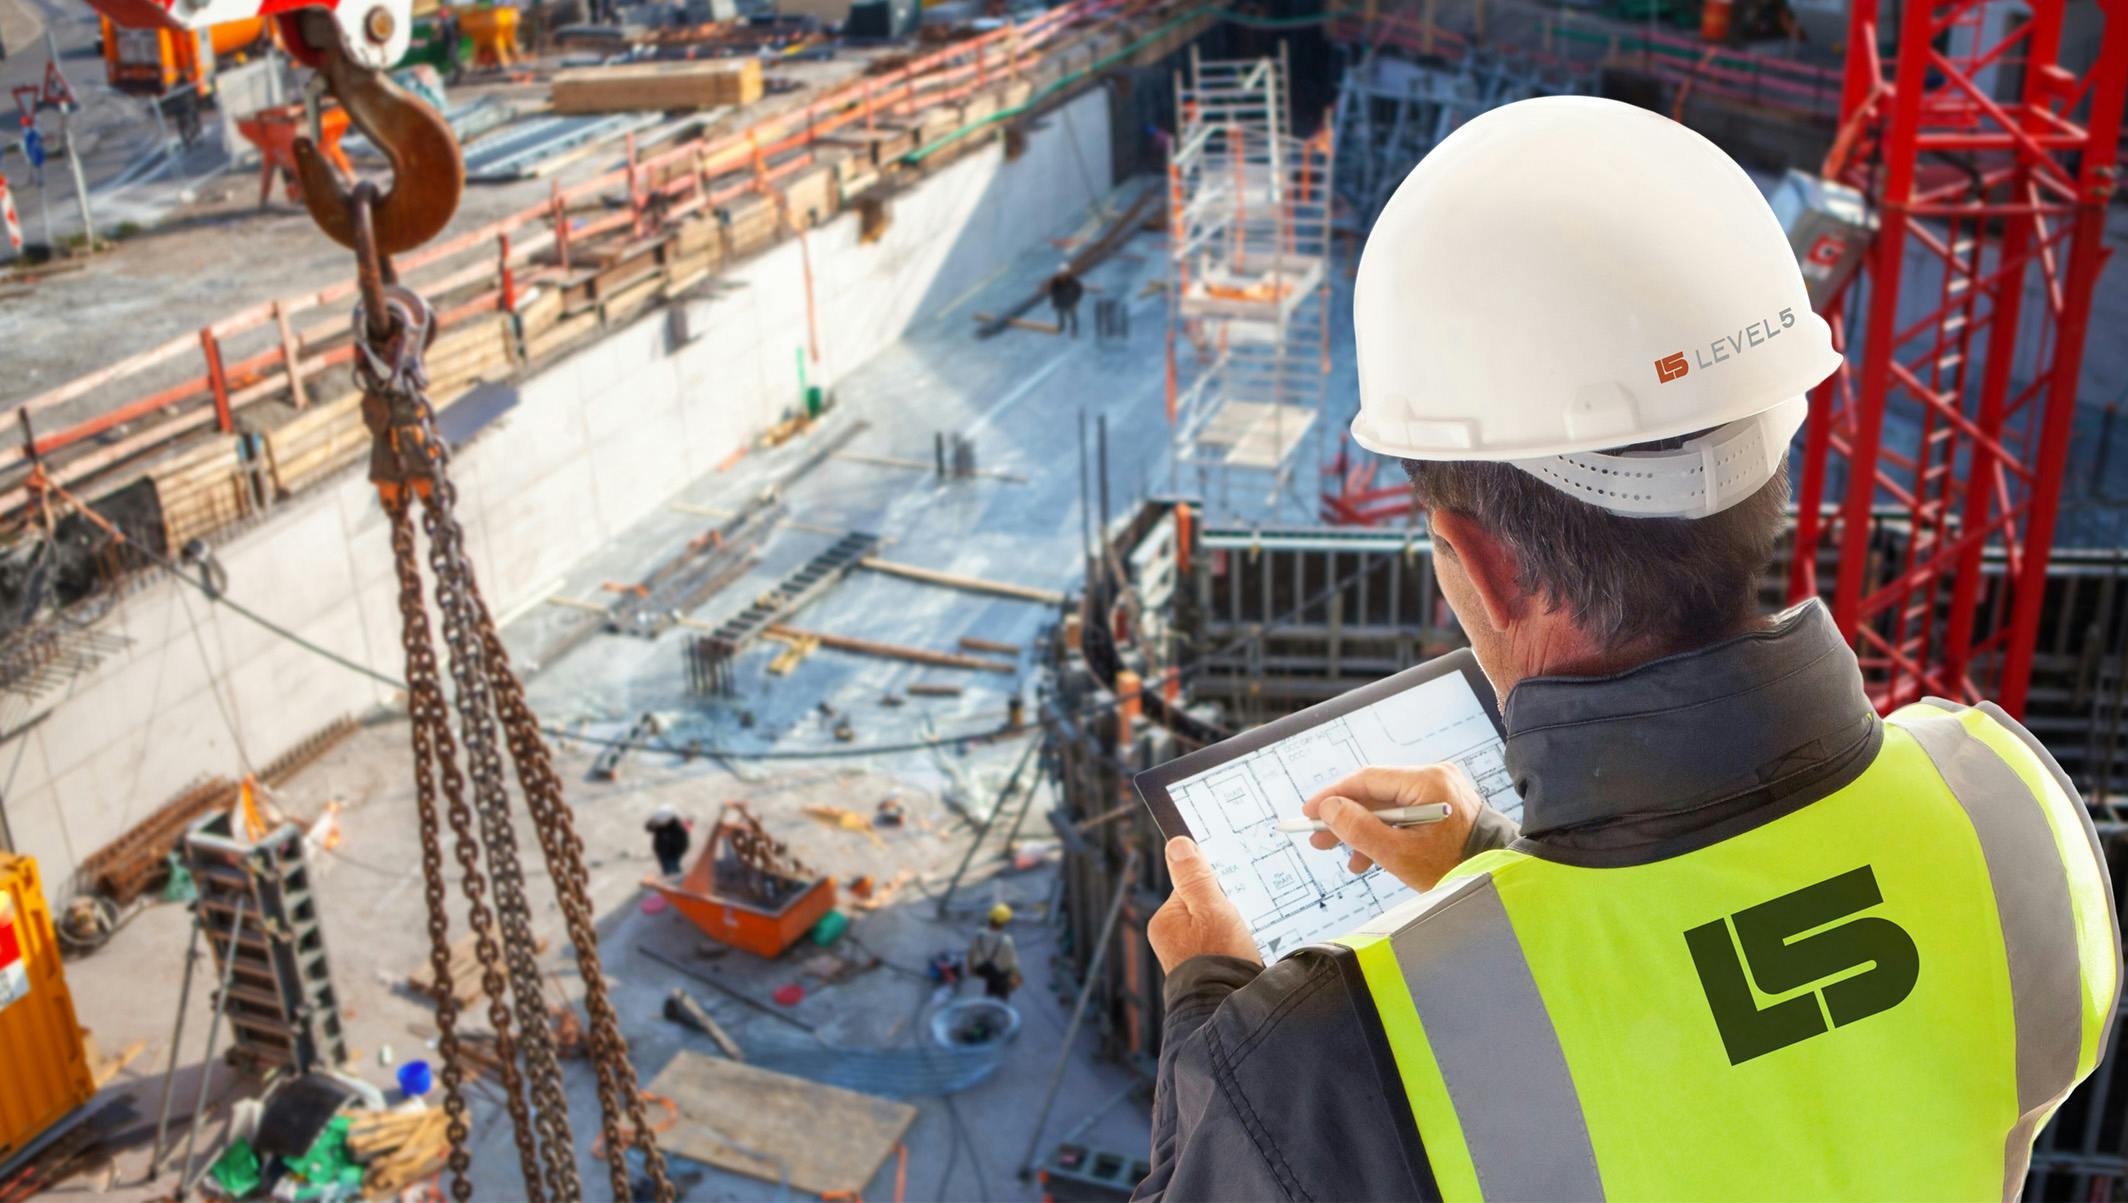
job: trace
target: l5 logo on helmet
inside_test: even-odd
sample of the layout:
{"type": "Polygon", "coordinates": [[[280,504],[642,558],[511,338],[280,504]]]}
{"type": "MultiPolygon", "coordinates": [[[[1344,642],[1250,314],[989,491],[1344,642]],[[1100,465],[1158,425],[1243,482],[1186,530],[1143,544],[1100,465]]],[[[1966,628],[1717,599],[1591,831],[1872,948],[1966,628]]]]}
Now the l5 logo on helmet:
{"type": "Polygon", "coordinates": [[[1794,308],[1782,308],[1776,317],[1753,322],[1730,334],[1719,337],[1702,347],[1693,347],[1694,364],[1688,364],[1680,352],[1655,360],[1658,383],[1667,383],[1685,377],[1691,365],[1706,370],[1767,343],[1796,324],[1794,308]]]}

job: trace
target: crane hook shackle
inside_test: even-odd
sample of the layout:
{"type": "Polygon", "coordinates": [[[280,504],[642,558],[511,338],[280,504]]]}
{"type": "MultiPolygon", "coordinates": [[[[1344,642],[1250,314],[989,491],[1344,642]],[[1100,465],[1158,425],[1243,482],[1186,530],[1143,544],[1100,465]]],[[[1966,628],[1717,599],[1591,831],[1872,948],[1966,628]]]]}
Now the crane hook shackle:
{"type": "MultiPolygon", "coordinates": [[[[440,233],[455,213],[464,187],[464,164],[457,137],[437,111],[399,86],[383,71],[362,65],[348,52],[344,32],[326,10],[307,9],[296,14],[333,95],[347,111],[351,121],[390,162],[392,180],[371,205],[375,251],[386,256],[412,250],[440,233]]],[[[353,192],[309,138],[296,138],[293,147],[305,203],[317,225],[334,240],[353,249],[356,245],[353,192]]]]}

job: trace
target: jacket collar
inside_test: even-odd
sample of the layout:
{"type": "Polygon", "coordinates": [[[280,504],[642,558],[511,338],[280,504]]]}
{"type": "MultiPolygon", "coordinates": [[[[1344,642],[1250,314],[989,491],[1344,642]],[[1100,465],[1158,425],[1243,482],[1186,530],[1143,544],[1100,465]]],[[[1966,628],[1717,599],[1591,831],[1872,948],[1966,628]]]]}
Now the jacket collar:
{"type": "Polygon", "coordinates": [[[1531,842],[1566,833],[1577,843],[1588,844],[1591,829],[1611,828],[1624,844],[1674,839],[1699,824],[1729,817],[1739,800],[1778,797],[1786,786],[1824,778],[1826,766],[1874,743],[1881,735],[1854,657],[1822,604],[1813,599],[1780,614],[1769,627],[1603,677],[1545,677],[1526,679],[1511,690],[1504,709],[1506,765],[1523,800],[1522,836],[1531,842]]]}

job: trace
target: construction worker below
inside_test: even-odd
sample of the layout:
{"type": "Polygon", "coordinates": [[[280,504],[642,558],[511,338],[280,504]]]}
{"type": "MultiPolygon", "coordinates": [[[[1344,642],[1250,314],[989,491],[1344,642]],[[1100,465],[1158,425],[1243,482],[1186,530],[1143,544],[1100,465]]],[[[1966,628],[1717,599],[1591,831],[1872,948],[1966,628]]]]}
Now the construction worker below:
{"type": "Polygon", "coordinates": [[[686,856],[691,846],[691,822],[682,818],[671,805],[659,805],[645,824],[645,830],[650,833],[653,853],[658,862],[660,874],[668,878],[676,878],[683,872],[686,856]]]}
{"type": "Polygon", "coordinates": [[[1150,1169],[1136,1199],[1973,1199],[2019,1195],[2037,1129],[2102,1056],[2121,981],[2120,939],[2107,868],[2083,802],[2048,752],[2000,708],[1930,700],[1877,716],[1852,651],[1816,600],[1771,617],[1758,612],[1755,587],[1785,517],[1787,448],[1815,387],[1838,363],[1781,228],[1747,175],[1708,141],[1659,115],[1601,99],[1558,97],[1517,102],[1471,120],[1433,150],[1388,201],[1365,247],[1354,284],[1362,446],[1403,461],[1429,520],[1439,582],[1499,698],[1520,824],[1489,808],[1457,766],[1366,767],[1309,798],[1316,848],[1348,847],[1352,872],[1378,866],[1423,893],[1334,940],[1297,949],[1268,967],[1201,850],[1184,837],[1166,847],[1174,891],[1147,926],[1167,983],[1150,1169]],[[1428,826],[1386,826],[1374,810],[1446,801],[1451,818],[1428,826]]]}
{"type": "Polygon", "coordinates": [[[966,961],[968,973],[983,981],[985,997],[1007,1000],[1022,981],[1015,941],[1006,928],[1013,918],[1012,908],[1003,902],[990,907],[985,926],[977,930],[971,939],[966,961]]]}

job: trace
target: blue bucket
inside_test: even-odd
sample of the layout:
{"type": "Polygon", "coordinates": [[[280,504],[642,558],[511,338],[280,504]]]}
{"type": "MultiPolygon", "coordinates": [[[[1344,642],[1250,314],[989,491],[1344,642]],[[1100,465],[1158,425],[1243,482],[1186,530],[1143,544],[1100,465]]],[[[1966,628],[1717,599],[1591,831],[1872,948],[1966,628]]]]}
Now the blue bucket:
{"type": "Polygon", "coordinates": [[[433,1087],[433,1078],[430,1064],[422,1060],[413,1060],[402,1064],[397,1071],[397,1079],[401,1092],[408,1097],[418,1097],[426,1095],[433,1087]]]}

